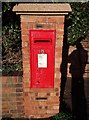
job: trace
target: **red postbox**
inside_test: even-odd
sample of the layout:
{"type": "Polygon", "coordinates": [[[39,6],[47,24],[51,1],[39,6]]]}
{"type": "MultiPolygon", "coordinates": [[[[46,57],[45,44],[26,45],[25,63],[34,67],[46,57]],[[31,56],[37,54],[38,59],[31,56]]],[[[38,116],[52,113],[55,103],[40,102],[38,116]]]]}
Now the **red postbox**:
{"type": "Polygon", "coordinates": [[[56,35],[56,31],[54,30],[30,30],[30,60],[31,76],[31,88],[53,88],[54,86],[54,71],[55,55],[55,45],[56,35]]]}

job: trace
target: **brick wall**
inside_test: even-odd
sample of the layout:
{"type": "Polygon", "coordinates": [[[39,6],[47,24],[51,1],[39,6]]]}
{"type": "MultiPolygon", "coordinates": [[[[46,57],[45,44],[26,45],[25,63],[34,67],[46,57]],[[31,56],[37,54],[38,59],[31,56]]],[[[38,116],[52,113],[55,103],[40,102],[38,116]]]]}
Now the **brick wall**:
{"type": "Polygon", "coordinates": [[[37,16],[21,15],[21,26],[22,40],[22,44],[23,62],[23,79],[24,85],[23,83],[24,91],[24,111],[27,118],[43,118],[52,116],[58,113],[59,113],[60,95],[60,79],[61,75],[60,70],[60,66],[62,58],[62,46],[63,42],[64,26],[64,15],[58,16],[37,16]],[[30,45],[29,30],[56,30],[56,38],[55,55],[55,70],[54,77],[55,75],[54,84],[54,88],[44,88],[46,89],[39,88],[31,89],[30,84],[31,81],[30,76],[30,55],[29,57],[30,49],[29,47],[30,45]],[[40,99],[41,98],[45,98],[44,99],[40,99]],[[40,98],[38,99],[36,98],[40,98]]]}
{"type": "Polygon", "coordinates": [[[4,76],[0,77],[1,80],[2,78],[2,117],[18,118],[24,117],[24,111],[23,96],[23,84],[22,77],[18,76],[4,76]]]}

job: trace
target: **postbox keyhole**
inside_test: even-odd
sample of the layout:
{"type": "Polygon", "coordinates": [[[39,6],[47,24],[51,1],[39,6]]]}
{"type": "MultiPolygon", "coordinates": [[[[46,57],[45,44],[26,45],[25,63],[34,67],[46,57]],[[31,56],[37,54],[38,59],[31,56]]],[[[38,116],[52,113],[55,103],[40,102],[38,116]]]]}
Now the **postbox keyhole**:
{"type": "Polygon", "coordinates": [[[42,48],[40,51],[41,54],[44,54],[44,50],[42,48]]]}

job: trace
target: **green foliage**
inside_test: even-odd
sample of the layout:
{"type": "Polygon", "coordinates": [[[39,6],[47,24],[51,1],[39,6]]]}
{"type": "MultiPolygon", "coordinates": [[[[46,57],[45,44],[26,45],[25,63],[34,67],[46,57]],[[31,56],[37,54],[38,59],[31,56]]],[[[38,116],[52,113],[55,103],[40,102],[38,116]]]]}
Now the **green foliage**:
{"type": "Polygon", "coordinates": [[[3,2],[2,5],[2,12],[5,13],[3,12],[7,12],[11,10],[12,10],[13,6],[19,3],[13,2],[3,2]]]}
{"type": "Polygon", "coordinates": [[[8,74],[7,75],[11,74],[11,72],[16,71],[21,71],[22,69],[22,63],[20,62],[18,62],[14,64],[13,63],[11,64],[3,64],[2,67],[2,71],[6,73],[4,74],[8,74]]]}
{"type": "Polygon", "coordinates": [[[87,3],[70,3],[72,10],[72,11],[67,19],[66,24],[67,22],[67,30],[68,42],[71,43],[75,42],[77,40],[82,37],[85,37],[89,32],[89,2],[85,2],[87,3]]]}
{"type": "Polygon", "coordinates": [[[9,3],[3,3],[2,10],[2,12],[5,12],[11,9],[11,3],[7,2],[9,3]]]}
{"type": "Polygon", "coordinates": [[[72,120],[72,118],[71,114],[62,112],[58,114],[53,117],[53,120],[72,120]]]}
{"type": "Polygon", "coordinates": [[[19,27],[18,29],[18,25],[14,24],[16,25],[11,24],[8,26],[3,26],[2,30],[3,29],[2,37],[3,39],[3,44],[5,48],[5,51],[4,52],[14,51],[18,51],[20,47],[20,31],[18,31],[19,27]]]}
{"type": "Polygon", "coordinates": [[[3,61],[2,70],[6,72],[7,70],[9,74],[10,71],[15,71],[22,70],[21,63],[22,56],[21,53],[21,39],[20,35],[21,37],[20,32],[20,21],[19,16],[18,16],[14,13],[12,11],[13,6],[17,3],[3,3],[2,6],[2,13],[3,11],[2,16],[2,57],[3,61]]]}

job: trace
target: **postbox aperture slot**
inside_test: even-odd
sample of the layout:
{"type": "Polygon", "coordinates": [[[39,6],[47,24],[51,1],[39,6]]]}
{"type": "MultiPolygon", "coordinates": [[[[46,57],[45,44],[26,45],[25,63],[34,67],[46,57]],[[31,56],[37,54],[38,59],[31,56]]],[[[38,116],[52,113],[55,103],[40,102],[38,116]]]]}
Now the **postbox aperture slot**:
{"type": "Polygon", "coordinates": [[[52,40],[34,40],[34,43],[46,43],[44,42],[48,43],[53,41],[52,40]]]}

